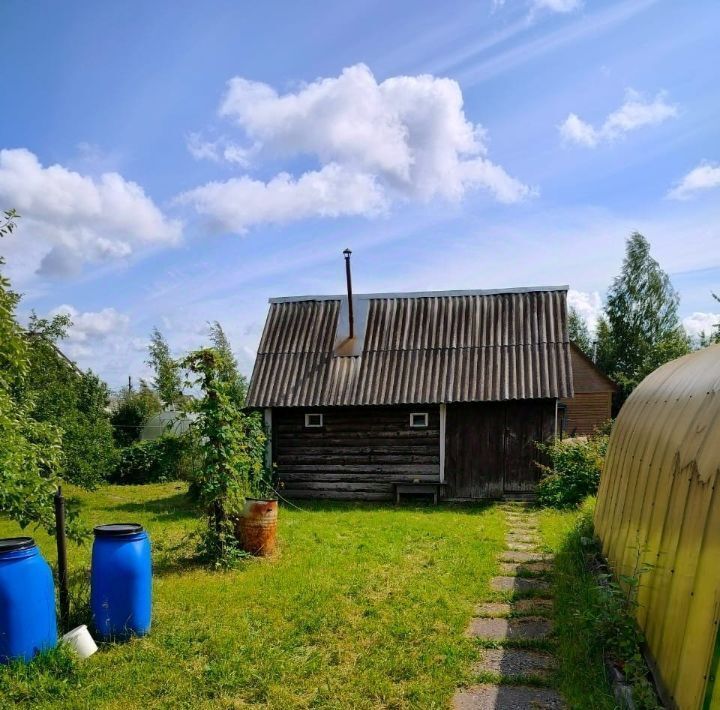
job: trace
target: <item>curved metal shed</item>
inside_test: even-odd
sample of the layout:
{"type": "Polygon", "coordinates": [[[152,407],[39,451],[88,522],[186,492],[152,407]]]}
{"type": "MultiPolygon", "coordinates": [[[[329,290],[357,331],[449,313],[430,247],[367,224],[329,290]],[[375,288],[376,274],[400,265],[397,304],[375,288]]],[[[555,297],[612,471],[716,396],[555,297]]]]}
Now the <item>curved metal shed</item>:
{"type": "Polygon", "coordinates": [[[713,680],[718,668],[718,622],[720,615],[720,492],[717,485],[720,471],[720,345],[714,345],[668,363],[649,375],[635,390],[620,412],[610,442],[595,514],[595,527],[603,543],[603,549],[616,575],[632,575],[645,565],[653,566],[641,576],[637,620],[643,629],[656,676],[668,702],[680,708],[720,707],[720,681],[713,680]]]}

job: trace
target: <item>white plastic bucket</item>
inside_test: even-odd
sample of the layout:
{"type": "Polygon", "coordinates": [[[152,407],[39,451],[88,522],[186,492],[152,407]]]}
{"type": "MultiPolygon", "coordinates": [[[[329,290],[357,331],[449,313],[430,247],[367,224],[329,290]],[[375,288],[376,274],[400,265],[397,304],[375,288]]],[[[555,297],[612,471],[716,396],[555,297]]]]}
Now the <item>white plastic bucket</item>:
{"type": "Polygon", "coordinates": [[[92,655],[98,650],[97,646],[88,630],[86,625],[81,625],[63,635],[62,640],[66,642],[75,652],[81,658],[86,658],[92,655]]]}

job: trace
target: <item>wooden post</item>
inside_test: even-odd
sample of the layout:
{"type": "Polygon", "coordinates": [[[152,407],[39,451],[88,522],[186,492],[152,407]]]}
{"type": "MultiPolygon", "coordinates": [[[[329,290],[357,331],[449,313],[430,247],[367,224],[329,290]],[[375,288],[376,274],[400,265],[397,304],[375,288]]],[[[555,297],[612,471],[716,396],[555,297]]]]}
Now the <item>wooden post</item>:
{"type": "Polygon", "coordinates": [[[56,530],[56,536],[58,567],[59,598],[60,604],[60,622],[61,628],[64,632],[68,630],[69,612],[69,599],[65,523],[65,500],[62,494],[62,489],[60,485],[55,494],[54,499],[56,530]]]}

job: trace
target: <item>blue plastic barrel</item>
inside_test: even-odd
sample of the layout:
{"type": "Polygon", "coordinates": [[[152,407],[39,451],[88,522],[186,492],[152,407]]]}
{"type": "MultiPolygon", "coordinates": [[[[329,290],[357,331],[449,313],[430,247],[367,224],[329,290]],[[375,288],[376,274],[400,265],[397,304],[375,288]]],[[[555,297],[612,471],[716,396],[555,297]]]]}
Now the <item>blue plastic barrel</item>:
{"type": "Polygon", "coordinates": [[[42,556],[33,539],[29,537],[0,539],[0,664],[15,659],[31,660],[36,653],[55,647],[57,641],[56,612],[53,576],[49,566],[42,556]]]}
{"type": "Polygon", "coordinates": [[[117,523],[95,527],[91,569],[91,607],[95,629],[103,640],[148,634],[151,623],[152,569],[150,542],[147,534],[138,523],[117,523]]]}

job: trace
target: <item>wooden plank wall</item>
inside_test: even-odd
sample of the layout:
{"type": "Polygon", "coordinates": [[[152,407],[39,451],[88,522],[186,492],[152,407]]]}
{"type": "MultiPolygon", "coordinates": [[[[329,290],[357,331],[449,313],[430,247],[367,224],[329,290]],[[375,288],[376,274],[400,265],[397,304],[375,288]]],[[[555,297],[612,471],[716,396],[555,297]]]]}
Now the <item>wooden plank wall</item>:
{"type": "Polygon", "coordinates": [[[596,428],[611,418],[612,392],[594,392],[592,393],[576,393],[575,397],[561,400],[566,406],[566,423],[564,429],[564,435],[570,436],[574,435],[581,436],[592,434],[596,428]]]}
{"type": "Polygon", "coordinates": [[[285,497],[384,500],[392,498],[393,482],[440,481],[440,434],[439,407],[435,404],[391,407],[283,408],[273,409],[273,457],[285,497]],[[304,428],[304,414],[316,411],[324,415],[324,428],[304,428]],[[428,412],[428,428],[409,428],[410,412],[428,412]]]}

